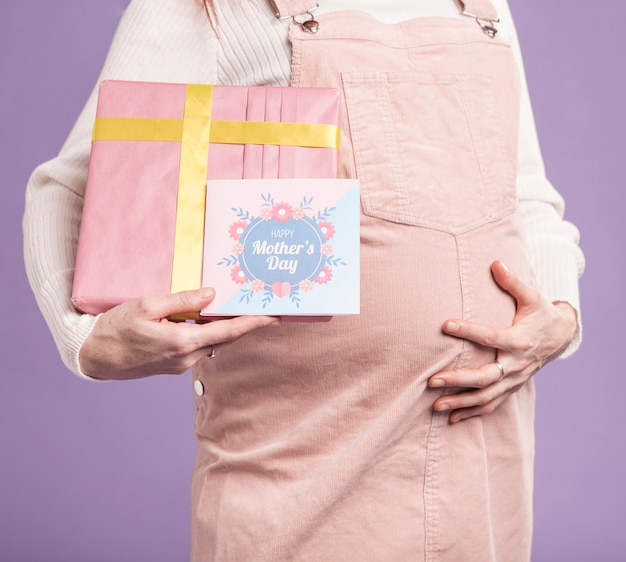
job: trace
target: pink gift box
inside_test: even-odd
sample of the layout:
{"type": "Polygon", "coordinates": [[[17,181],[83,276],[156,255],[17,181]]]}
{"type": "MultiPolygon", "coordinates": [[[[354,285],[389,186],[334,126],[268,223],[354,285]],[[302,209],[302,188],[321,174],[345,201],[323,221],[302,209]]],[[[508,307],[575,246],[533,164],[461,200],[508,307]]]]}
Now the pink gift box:
{"type": "Polygon", "coordinates": [[[337,171],[339,136],[339,93],[335,89],[218,86],[109,81],[101,83],[77,256],[72,301],[77,309],[86,313],[97,314],[128,300],[146,295],[160,295],[201,286],[206,186],[207,179],[335,178],[337,171]]]}

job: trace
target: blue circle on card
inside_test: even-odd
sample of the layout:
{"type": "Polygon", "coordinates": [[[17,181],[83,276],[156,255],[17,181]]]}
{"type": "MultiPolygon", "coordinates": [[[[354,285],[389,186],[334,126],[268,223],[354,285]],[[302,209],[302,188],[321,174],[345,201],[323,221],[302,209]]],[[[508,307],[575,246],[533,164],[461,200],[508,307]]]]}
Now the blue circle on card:
{"type": "Polygon", "coordinates": [[[315,279],[324,267],[324,257],[321,253],[321,247],[325,242],[324,234],[315,222],[307,216],[297,220],[291,218],[285,221],[254,219],[243,232],[239,240],[243,247],[243,252],[239,257],[239,264],[246,276],[251,280],[259,279],[267,285],[271,285],[276,282],[289,282],[293,287],[305,279],[315,279]]]}

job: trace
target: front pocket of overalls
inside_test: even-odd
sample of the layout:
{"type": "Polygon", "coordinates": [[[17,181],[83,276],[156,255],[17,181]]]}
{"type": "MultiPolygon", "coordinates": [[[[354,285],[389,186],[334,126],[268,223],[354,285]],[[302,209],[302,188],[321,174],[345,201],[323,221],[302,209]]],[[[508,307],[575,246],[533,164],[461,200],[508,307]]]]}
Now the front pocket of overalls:
{"type": "Polygon", "coordinates": [[[515,205],[514,183],[501,176],[500,158],[505,140],[500,136],[490,80],[487,76],[443,74],[359,72],[341,74],[343,83],[357,174],[361,182],[363,212],[368,215],[395,222],[458,233],[498,219],[512,211],[515,205]]]}

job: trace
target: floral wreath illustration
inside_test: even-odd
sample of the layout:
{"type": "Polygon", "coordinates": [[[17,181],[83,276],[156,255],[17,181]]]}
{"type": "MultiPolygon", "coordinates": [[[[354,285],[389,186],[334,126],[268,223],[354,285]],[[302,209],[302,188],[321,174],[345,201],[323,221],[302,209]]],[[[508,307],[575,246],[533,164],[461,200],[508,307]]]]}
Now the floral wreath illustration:
{"type": "Polygon", "coordinates": [[[239,302],[249,303],[254,298],[262,297],[262,308],[266,307],[275,298],[288,298],[299,309],[302,294],[312,293],[316,286],[326,285],[332,281],[334,268],[348,265],[343,259],[334,255],[332,240],[336,233],[334,224],[329,220],[335,207],[315,212],[312,206],[313,197],[304,196],[297,207],[283,201],[275,202],[270,193],[262,195],[259,216],[255,216],[242,208],[231,208],[237,219],[229,226],[229,235],[234,241],[230,256],[222,258],[216,265],[230,268],[230,278],[236,284],[242,286],[239,302]]]}

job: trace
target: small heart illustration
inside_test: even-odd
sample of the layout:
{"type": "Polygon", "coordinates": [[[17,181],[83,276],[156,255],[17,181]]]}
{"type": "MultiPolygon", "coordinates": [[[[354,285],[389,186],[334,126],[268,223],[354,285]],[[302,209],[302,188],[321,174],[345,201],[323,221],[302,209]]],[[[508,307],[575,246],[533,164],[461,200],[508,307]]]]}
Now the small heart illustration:
{"type": "Polygon", "coordinates": [[[275,294],[280,298],[287,296],[291,291],[291,284],[288,282],[275,282],[272,286],[272,290],[274,294],[275,294]]]}

